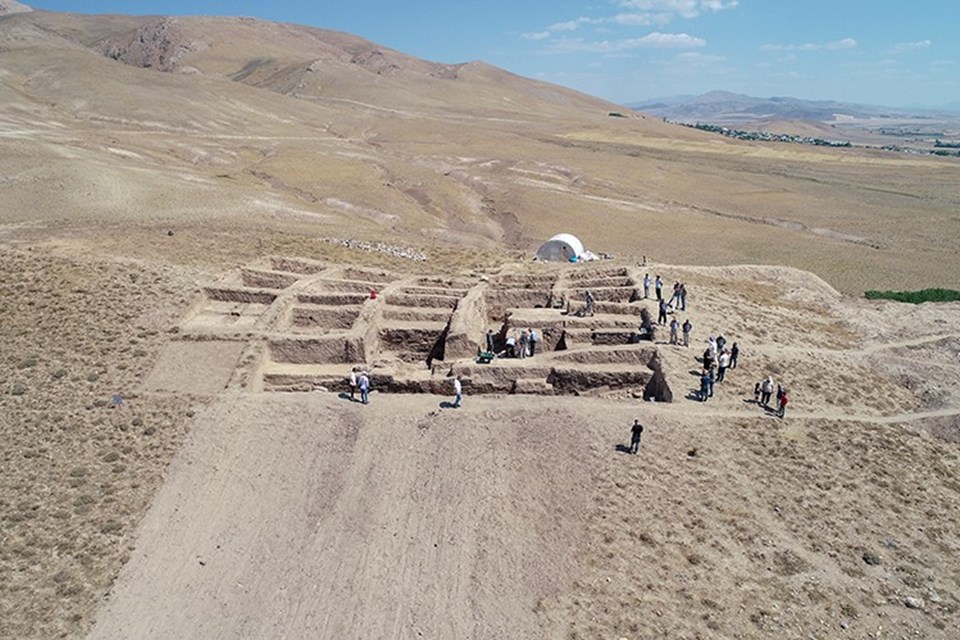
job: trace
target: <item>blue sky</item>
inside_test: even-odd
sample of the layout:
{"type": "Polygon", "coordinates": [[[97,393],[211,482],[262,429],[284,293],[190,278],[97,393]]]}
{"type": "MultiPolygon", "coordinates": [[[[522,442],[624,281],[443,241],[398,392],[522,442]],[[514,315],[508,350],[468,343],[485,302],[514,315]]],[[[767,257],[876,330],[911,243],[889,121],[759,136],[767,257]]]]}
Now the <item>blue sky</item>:
{"type": "Polygon", "coordinates": [[[26,0],[33,8],[67,12],[185,15],[242,15],[345,31],[424,59],[448,63],[482,60],[525,76],[546,80],[620,103],[681,94],[700,94],[715,88],[762,97],[785,96],[896,106],[940,106],[960,102],[960,41],[952,25],[960,20],[960,0],[554,0],[443,0],[345,0],[310,2],[305,0],[217,1],[26,0]]]}

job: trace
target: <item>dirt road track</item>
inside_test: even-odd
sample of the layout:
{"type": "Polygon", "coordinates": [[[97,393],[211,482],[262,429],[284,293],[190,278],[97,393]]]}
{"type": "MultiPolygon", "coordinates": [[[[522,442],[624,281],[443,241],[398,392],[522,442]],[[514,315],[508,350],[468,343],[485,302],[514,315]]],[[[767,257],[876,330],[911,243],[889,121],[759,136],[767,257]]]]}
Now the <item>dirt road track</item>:
{"type": "Polygon", "coordinates": [[[554,636],[535,613],[538,603],[565,588],[581,538],[592,491],[591,461],[598,454],[583,443],[574,424],[543,409],[524,411],[515,400],[510,414],[497,412],[495,400],[469,402],[459,411],[437,408],[441,398],[419,396],[377,397],[366,408],[329,394],[239,396],[225,399],[198,417],[188,442],[142,525],[135,550],[99,618],[91,638],[526,638],[554,636]]]}

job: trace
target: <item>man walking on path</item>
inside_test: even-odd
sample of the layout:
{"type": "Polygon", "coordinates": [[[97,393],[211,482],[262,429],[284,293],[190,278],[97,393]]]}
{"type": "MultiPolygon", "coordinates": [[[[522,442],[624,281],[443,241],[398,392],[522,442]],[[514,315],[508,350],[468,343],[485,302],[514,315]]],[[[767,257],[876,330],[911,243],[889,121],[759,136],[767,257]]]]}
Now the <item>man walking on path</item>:
{"type": "Polygon", "coordinates": [[[683,336],[683,343],[685,347],[689,347],[690,336],[692,329],[692,325],[688,317],[682,326],[683,336]]]}
{"type": "Polygon", "coordinates": [[[660,275],[656,275],[655,284],[656,297],[658,301],[663,301],[662,294],[662,290],[663,282],[660,275]]]}
{"type": "Polygon", "coordinates": [[[462,401],[462,384],[460,380],[459,376],[456,376],[453,382],[455,397],[453,405],[454,408],[460,408],[462,401]]]}
{"type": "Polygon", "coordinates": [[[358,381],[362,404],[368,404],[369,400],[369,393],[370,383],[368,375],[365,371],[362,371],[358,381]]]}
{"type": "Polygon", "coordinates": [[[651,279],[650,278],[649,273],[645,273],[643,279],[644,299],[649,298],[649,291],[651,283],[651,279]]]}
{"type": "Polygon", "coordinates": [[[630,454],[637,455],[641,442],[641,438],[644,427],[640,424],[638,420],[635,420],[631,429],[631,439],[630,454]]]}

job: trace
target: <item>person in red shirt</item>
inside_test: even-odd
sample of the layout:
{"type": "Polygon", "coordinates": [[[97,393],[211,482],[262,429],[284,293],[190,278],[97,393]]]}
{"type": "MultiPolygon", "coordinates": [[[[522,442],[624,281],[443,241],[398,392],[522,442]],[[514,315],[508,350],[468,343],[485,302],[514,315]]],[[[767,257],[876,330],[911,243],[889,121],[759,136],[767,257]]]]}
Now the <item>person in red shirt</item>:
{"type": "Polygon", "coordinates": [[[778,405],[778,417],[782,419],[784,416],[786,407],[788,403],[788,397],[787,392],[785,388],[779,398],[778,405]]]}

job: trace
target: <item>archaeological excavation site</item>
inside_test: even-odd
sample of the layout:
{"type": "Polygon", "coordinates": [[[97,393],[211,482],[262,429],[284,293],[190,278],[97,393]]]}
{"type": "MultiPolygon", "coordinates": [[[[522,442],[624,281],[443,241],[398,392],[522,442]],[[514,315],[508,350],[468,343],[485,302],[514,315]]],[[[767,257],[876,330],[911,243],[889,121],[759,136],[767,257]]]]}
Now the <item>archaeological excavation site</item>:
{"type": "Polygon", "coordinates": [[[355,366],[368,372],[374,392],[450,394],[450,377],[459,375],[466,394],[582,394],[621,390],[648,401],[672,402],[672,393],[661,368],[650,311],[655,303],[643,300],[638,277],[629,268],[600,265],[509,265],[492,272],[452,277],[401,275],[380,270],[330,265],[301,258],[269,257],[233,272],[203,288],[202,294],[174,331],[147,383],[149,390],[203,393],[232,389],[239,391],[347,391],[349,371],[355,366]],[[508,335],[533,328],[540,337],[535,357],[506,357],[508,335]],[[479,357],[492,330],[496,357],[485,363],[479,357]],[[588,315],[585,300],[588,290],[594,299],[594,312],[588,315]]]}

